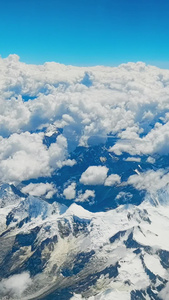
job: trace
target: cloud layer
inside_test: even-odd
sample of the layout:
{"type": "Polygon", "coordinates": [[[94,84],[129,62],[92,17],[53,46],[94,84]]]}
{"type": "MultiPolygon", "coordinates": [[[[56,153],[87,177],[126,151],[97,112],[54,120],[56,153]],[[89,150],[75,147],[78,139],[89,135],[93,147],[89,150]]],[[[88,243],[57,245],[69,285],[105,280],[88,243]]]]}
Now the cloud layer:
{"type": "Polygon", "coordinates": [[[68,153],[78,145],[85,146],[91,143],[99,143],[105,141],[107,136],[115,137],[117,142],[108,150],[120,156],[124,151],[134,156],[138,155],[169,154],[169,149],[169,74],[169,70],[162,70],[152,66],[148,66],[141,62],[124,64],[114,68],[100,66],[94,67],[79,67],[67,66],[55,63],[46,63],[40,66],[21,63],[17,55],[11,55],[5,59],[0,59],[0,136],[0,148],[1,152],[0,161],[0,177],[1,181],[17,182],[27,179],[50,175],[55,168],[59,168],[66,164],[72,166],[75,162],[68,160],[68,153]],[[62,135],[52,144],[47,148],[43,143],[44,136],[51,136],[59,128],[63,129],[62,135]]]}

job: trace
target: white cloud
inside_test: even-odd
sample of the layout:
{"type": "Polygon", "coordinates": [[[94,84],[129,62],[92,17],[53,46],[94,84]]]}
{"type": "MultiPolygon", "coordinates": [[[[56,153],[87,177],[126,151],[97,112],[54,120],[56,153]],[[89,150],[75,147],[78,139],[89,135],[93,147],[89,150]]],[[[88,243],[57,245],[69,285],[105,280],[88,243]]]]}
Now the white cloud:
{"type": "Polygon", "coordinates": [[[0,83],[0,90],[3,94],[1,106],[2,125],[3,125],[2,131],[15,132],[29,130],[34,130],[43,124],[60,123],[67,131],[66,127],[70,128],[76,132],[77,140],[81,145],[85,145],[89,137],[96,135],[105,135],[110,132],[119,133],[123,130],[123,138],[135,138],[142,128],[145,123],[147,118],[153,120],[153,116],[157,117],[167,109],[167,101],[169,93],[168,85],[169,71],[149,66],[139,62],[135,64],[131,63],[114,68],[102,67],[104,66],[87,68],[79,67],[67,66],[55,63],[47,63],[42,66],[31,65],[27,65],[18,61],[18,56],[10,56],[6,59],[0,59],[1,78],[0,83]],[[82,83],[87,73],[92,79],[92,86],[89,88],[82,83]],[[28,98],[35,97],[35,99],[23,103],[22,100],[26,94],[28,98]]]}
{"type": "MultiPolygon", "coordinates": [[[[68,153],[67,152],[67,142],[66,138],[62,135],[59,135],[56,140],[56,143],[52,143],[49,148],[48,150],[49,154],[49,165],[54,169],[59,167],[60,169],[65,161],[65,157],[66,158],[68,153]]],[[[67,163],[70,164],[70,162],[67,163]]]]}
{"type": "Polygon", "coordinates": [[[89,189],[85,190],[85,192],[83,193],[78,194],[78,197],[74,200],[77,202],[84,202],[88,201],[92,199],[92,201],[95,197],[95,191],[93,190],[87,190],[89,189]]]}
{"type": "Polygon", "coordinates": [[[169,173],[165,173],[167,172],[163,169],[156,170],[158,171],[150,170],[142,173],[136,174],[138,175],[133,175],[128,178],[127,184],[129,184],[133,185],[136,189],[141,190],[145,190],[151,193],[154,193],[159,190],[167,186],[169,181],[169,173]]]}
{"type": "Polygon", "coordinates": [[[121,192],[120,192],[116,197],[115,199],[120,200],[118,199],[125,198],[123,199],[127,200],[132,198],[132,194],[131,193],[121,192]]]}
{"type": "Polygon", "coordinates": [[[0,134],[3,136],[8,136],[9,133],[19,132],[21,127],[22,129],[29,121],[31,113],[27,107],[24,104],[20,95],[16,98],[17,97],[10,97],[12,98],[6,101],[5,102],[3,98],[0,98],[0,134]]]}
{"type": "Polygon", "coordinates": [[[121,180],[121,177],[117,174],[112,174],[106,178],[104,185],[107,186],[112,186],[116,184],[120,184],[121,180]]]}
{"type": "Polygon", "coordinates": [[[120,139],[109,150],[120,156],[124,151],[134,156],[143,154],[150,155],[154,153],[167,154],[169,150],[169,121],[168,114],[169,106],[168,102],[169,94],[169,71],[146,65],[140,62],[124,64],[115,68],[99,66],[95,67],[76,67],[53,63],[47,63],[41,66],[21,63],[17,55],[11,55],[5,59],[0,58],[0,134],[8,139],[0,141],[3,146],[2,152],[5,153],[5,147],[9,145],[17,134],[28,144],[33,145],[31,138],[26,137],[28,131],[35,132],[39,128],[46,128],[47,135],[54,128],[63,127],[63,135],[47,150],[43,144],[41,135],[36,133],[36,139],[42,140],[37,144],[38,157],[36,151],[33,157],[33,151],[23,149],[23,144],[10,158],[6,153],[0,162],[1,172],[0,176],[1,180],[17,181],[38,176],[42,172],[42,176],[51,174],[51,169],[74,164],[67,157],[66,151],[74,148],[78,145],[86,146],[93,136],[95,136],[95,142],[105,141],[107,134],[111,133],[120,139]],[[88,87],[84,84],[87,73],[92,85],[88,87]],[[25,97],[30,100],[24,102],[25,97]]]}
{"type": "Polygon", "coordinates": [[[71,183],[68,187],[64,189],[63,194],[64,195],[66,199],[71,200],[75,198],[76,196],[76,183],[74,182],[72,183],[71,183]]]}
{"type": "Polygon", "coordinates": [[[67,142],[66,138],[61,135],[58,136],[55,143],[52,143],[48,149],[43,143],[44,133],[33,134],[27,132],[19,134],[13,134],[8,138],[0,138],[0,179],[5,182],[17,182],[28,179],[32,178],[36,178],[40,176],[50,176],[54,169],[60,168],[64,165],[73,165],[75,163],[73,160],[72,164],[70,160],[66,160],[68,154],[67,149],[67,142]]]}
{"type": "Polygon", "coordinates": [[[32,281],[28,272],[23,272],[23,273],[15,275],[12,276],[6,279],[3,279],[0,283],[0,295],[4,296],[9,295],[13,298],[12,299],[16,297],[17,298],[21,299],[21,297],[24,291],[31,285],[32,281]]]}
{"type": "Polygon", "coordinates": [[[163,125],[158,122],[157,122],[154,127],[145,137],[141,138],[137,137],[138,138],[132,139],[128,138],[127,140],[122,140],[118,142],[112,147],[110,147],[109,152],[113,152],[117,155],[121,155],[123,152],[127,152],[131,155],[140,155],[147,154],[145,155],[157,153],[164,155],[168,154],[169,150],[169,122],[163,125]]]}
{"type": "Polygon", "coordinates": [[[21,191],[24,193],[28,193],[29,195],[41,197],[40,196],[46,195],[45,196],[47,199],[51,197],[55,194],[57,190],[53,184],[47,183],[39,183],[35,184],[31,183],[30,184],[24,187],[23,187],[21,191]]]}
{"type": "Polygon", "coordinates": [[[75,159],[70,160],[72,159],[70,159],[66,159],[68,160],[64,160],[62,163],[62,166],[68,166],[72,167],[73,166],[77,163],[75,159]]]}
{"type": "Polygon", "coordinates": [[[106,180],[108,171],[109,169],[107,167],[103,166],[91,166],[83,173],[82,174],[80,180],[81,183],[85,185],[100,185],[104,184],[105,180],[106,180]]]}

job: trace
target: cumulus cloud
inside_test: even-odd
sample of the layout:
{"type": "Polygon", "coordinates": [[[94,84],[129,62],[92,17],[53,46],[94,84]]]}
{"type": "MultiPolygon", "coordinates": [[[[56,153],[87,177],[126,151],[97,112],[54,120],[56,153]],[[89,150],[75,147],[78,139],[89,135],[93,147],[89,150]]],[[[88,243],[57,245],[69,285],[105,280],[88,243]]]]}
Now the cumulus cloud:
{"type": "Polygon", "coordinates": [[[145,190],[151,193],[154,193],[159,190],[167,186],[169,182],[169,173],[167,172],[163,169],[160,169],[156,171],[152,170],[149,170],[145,172],[130,176],[128,179],[127,184],[133,185],[136,189],[141,190],[145,190]]]}
{"type": "Polygon", "coordinates": [[[77,145],[88,146],[94,135],[96,143],[105,141],[108,134],[116,136],[118,141],[109,150],[118,155],[126,152],[133,156],[146,154],[150,156],[155,153],[168,154],[169,150],[169,116],[168,112],[169,106],[168,102],[169,94],[169,71],[146,65],[140,62],[124,64],[115,68],[99,66],[95,67],[79,67],[67,66],[56,63],[46,63],[42,66],[36,65],[27,65],[19,61],[19,56],[11,55],[5,59],[0,58],[0,134],[3,138],[0,143],[3,147],[2,153],[5,153],[5,147],[9,148],[14,139],[22,140],[27,144],[33,145],[32,139],[37,140],[37,145],[34,156],[32,152],[24,149],[23,145],[14,153],[10,156],[6,153],[0,162],[1,173],[0,178],[6,181],[18,181],[39,176],[40,172],[44,176],[45,171],[47,176],[51,174],[52,169],[75,163],[66,157],[66,151],[73,150],[77,145]],[[46,150],[43,144],[41,134],[37,134],[37,129],[46,130],[47,135],[52,129],[55,133],[59,127],[63,129],[62,136],[46,150]],[[27,137],[29,130],[31,137],[27,137]]]}
{"type": "Polygon", "coordinates": [[[67,200],[71,200],[75,198],[76,196],[76,183],[74,182],[72,183],[68,186],[68,187],[64,189],[63,194],[67,200]]]}
{"type": "Polygon", "coordinates": [[[28,124],[31,114],[31,113],[27,107],[24,104],[20,95],[17,96],[19,97],[11,97],[8,101],[4,101],[4,99],[0,97],[0,134],[5,137],[9,135],[10,133],[19,132],[20,128],[24,127],[27,122],[28,124]]]}
{"type": "Polygon", "coordinates": [[[95,192],[94,190],[90,190],[86,189],[84,193],[79,193],[77,198],[74,200],[77,202],[84,202],[93,200],[95,197],[95,192]]]}
{"type": "Polygon", "coordinates": [[[164,155],[168,154],[169,144],[169,122],[163,125],[161,123],[157,122],[154,127],[145,137],[141,138],[138,136],[134,139],[132,139],[128,138],[127,140],[123,140],[123,139],[118,142],[112,147],[110,147],[109,152],[113,152],[117,155],[121,155],[124,151],[132,155],[140,155],[147,154],[145,155],[157,153],[163,155],[164,155]]]}
{"type": "Polygon", "coordinates": [[[21,299],[21,295],[22,296],[24,291],[31,285],[32,281],[31,277],[30,279],[30,274],[27,272],[23,272],[23,273],[15,275],[12,276],[6,279],[3,279],[0,283],[0,295],[3,297],[8,296],[13,299],[14,298],[21,299]]]}
{"type": "Polygon", "coordinates": [[[71,165],[70,161],[66,159],[68,154],[67,149],[67,142],[66,138],[61,135],[58,136],[55,143],[52,143],[48,149],[43,143],[44,133],[32,133],[26,132],[19,134],[13,134],[8,138],[0,138],[0,179],[5,182],[9,182],[13,183],[32,178],[36,178],[40,176],[50,176],[53,171],[57,168],[61,168],[63,164],[64,165],[71,165]]]}
{"type": "Polygon", "coordinates": [[[104,184],[105,180],[106,180],[108,171],[109,169],[107,167],[103,166],[89,166],[86,171],[81,175],[80,182],[85,185],[100,185],[104,184]]]}
{"type": "Polygon", "coordinates": [[[162,118],[167,122],[165,115],[167,108],[169,73],[167,70],[161,70],[157,68],[146,65],[140,62],[135,64],[131,63],[114,68],[102,67],[104,66],[87,68],[67,66],[55,63],[47,63],[42,66],[28,65],[20,62],[18,56],[9,56],[8,58],[0,60],[1,77],[0,90],[3,94],[1,109],[2,122],[3,126],[2,131],[11,132],[16,132],[19,130],[35,130],[40,126],[54,122],[59,125],[63,126],[66,134],[68,126],[75,130],[78,144],[85,145],[90,137],[94,135],[105,135],[111,132],[115,134],[120,133],[123,129],[123,137],[130,138],[136,138],[142,130],[145,131],[147,120],[162,118]],[[87,75],[88,82],[90,78],[90,84],[84,84],[87,75]],[[24,102],[21,100],[26,98],[31,100],[24,102]]]}
{"type": "Polygon", "coordinates": [[[38,196],[38,197],[46,195],[44,196],[48,199],[52,197],[57,191],[57,190],[53,184],[47,183],[39,183],[35,184],[31,183],[24,187],[23,187],[21,191],[24,193],[26,193],[33,196],[38,196]]]}
{"type": "Polygon", "coordinates": [[[107,186],[112,186],[116,184],[120,184],[121,180],[121,177],[117,174],[112,174],[106,178],[104,185],[107,186]]]}
{"type": "Polygon", "coordinates": [[[68,160],[64,160],[61,164],[61,166],[68,166],[72,167],[73,166],[77,163],[75,159],[66,159],[68,160]]]}

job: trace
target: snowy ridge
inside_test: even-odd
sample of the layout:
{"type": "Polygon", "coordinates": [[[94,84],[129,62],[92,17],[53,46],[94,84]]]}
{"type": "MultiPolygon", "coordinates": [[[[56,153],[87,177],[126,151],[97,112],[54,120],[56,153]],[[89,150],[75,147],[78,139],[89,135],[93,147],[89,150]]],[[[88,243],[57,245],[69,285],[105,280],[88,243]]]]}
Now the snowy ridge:
{"type": "MultiPolygon", "coordinates": [[[[27,199],[23,207],[22,201],[13,208],[9,207],[10,213],[6,217],[8,225],[1,234],[1,277],[7,269],[9,279],[2,279],[1,284],[1,298],[7,293],[11,299],[17,299],[19,293],[11,294],[12,289],[8,289],[8,282],[15,274],[16,270],[22,274],[24,269],[31,277],[29,288],[22,291],[22,299],[33,299],[54,290],[64,290],[66,286],[70,291],[75,293],[72,299],[76,299],[78,292],[86,299],[101,299],[105,297],[123,297],[128,300],[133,293],[141,293],[143,298],[150,299],[153,294],[160,295],[169,279],[167,270],[169,266],[168,256],[169,250],[169,244],[166,238],[169,228],[169,206],[152,206],[147,200],[137,207],[131,205],[130,207],[121,206],[116,209],[105,212],[93,213],[87,211],[77,204],[73,204],[64,212],[64,208],[51,205],[37,198],[27,199]],[[28,219],[27,211],[31,209],[33,204],[38,210],[33,209],[34,214],[28,219]],[[5,240],[8,260],[4,259],[5,255],[2,251],[5,240]],[[32,271],[33,260],[35,264],[32,271]],[[93,278],[88,283],[89,277],[93,278]],[[102,292],[99,297],[100,288],[102,292]],[[44,204],[46,213],[44,214],[44,204]],[[37,259],[42,262],[37,263],[37,259]]],[[[1,214],[7,212],[6,208],[1,208],[1,214]]]]}

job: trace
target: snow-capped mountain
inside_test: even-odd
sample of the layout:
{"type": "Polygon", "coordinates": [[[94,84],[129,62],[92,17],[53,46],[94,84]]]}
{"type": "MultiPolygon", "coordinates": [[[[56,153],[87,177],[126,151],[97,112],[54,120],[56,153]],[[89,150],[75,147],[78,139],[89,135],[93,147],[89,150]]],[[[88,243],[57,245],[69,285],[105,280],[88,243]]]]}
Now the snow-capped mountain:
{"type": "MultiPolygon", "coordinates": [[[[148,199],[142,202],[139,206],[129,205],[122,205],[117,208],[105,212],[91,213],[75,203],[68,208],[60,204],[49,204],[43,200],[30,196],[26,198],[22,197],[20,202],[1,209],[1,215],[4,220],[6,216],[6,227],[1,230],[1,252],[0,258],[1,262],[0,275],[2,279],[0,292],[2,297],[7,296],[12,299],[16,299],[21,291],[19,287],[10,287],[10,280],[18,280],[24,276],[28,275],[22,295],[22,299],[74,299],[73,293],[79,294],[85,298],[99,299],[108,293],[121,297],[124,293],[124,299],[160,299],[158,295],[167,288],[169,260],[169,248],[167,236],[169,228],[169,207],[163,205],[153,206],[148,199]],[[95,296],[102,292],[102,296],[95,296]]],[[[8,187],[9,197],[13,196],[10,187],[8,187]]]]}

